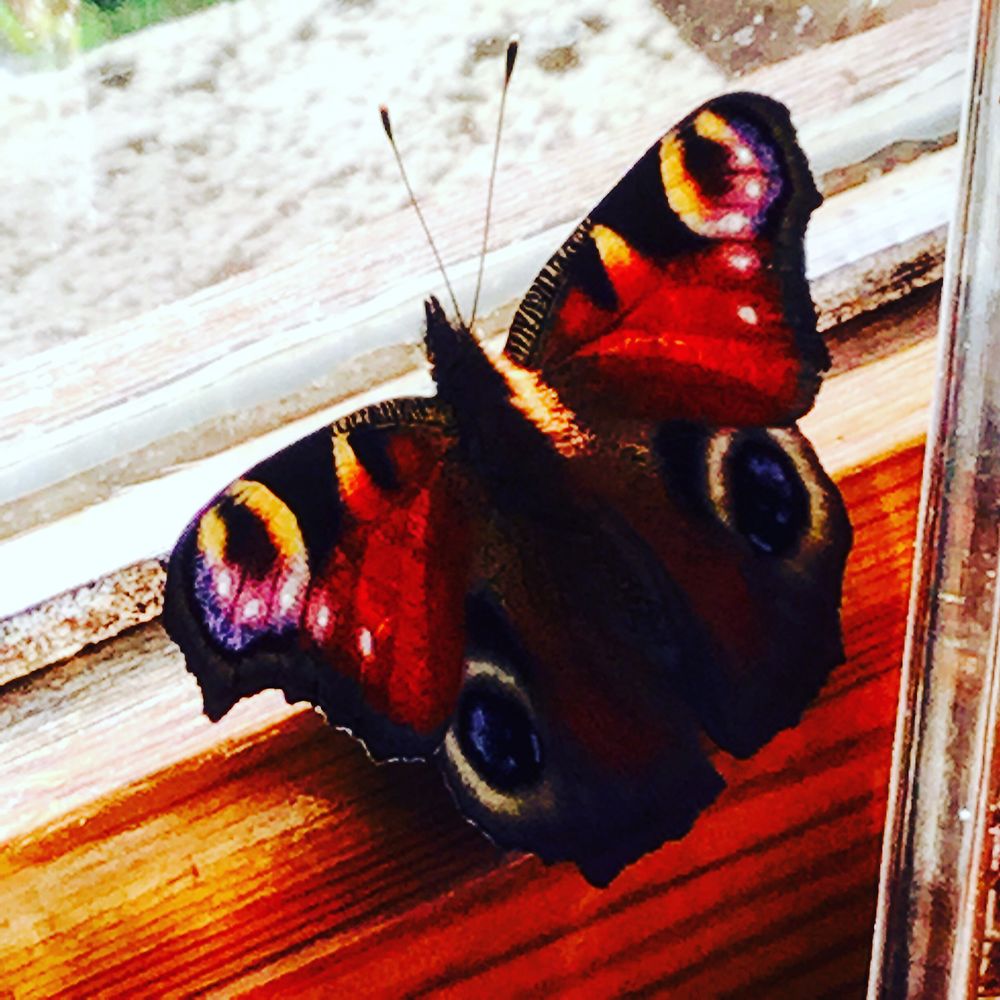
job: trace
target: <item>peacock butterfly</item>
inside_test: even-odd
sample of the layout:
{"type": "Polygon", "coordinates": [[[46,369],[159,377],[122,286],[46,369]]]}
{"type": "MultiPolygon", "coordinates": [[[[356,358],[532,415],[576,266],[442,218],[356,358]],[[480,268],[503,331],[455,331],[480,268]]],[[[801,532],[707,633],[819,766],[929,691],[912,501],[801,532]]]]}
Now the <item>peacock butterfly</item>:
{"type": "Polygon", "coordinates": [[[217,721],[241,698],[270,687],[311,703],[363,742],[373,759],[435,759],[462,812],[500,845],[575,863],[590,882],[603,886],[638,856],[684,835],[724,786],[706,751],[707,739],[735,757],[748,757],[800,717],[842,655],[838,606],[851,531],[842,500],[794,422],[809,410],[828,362],[805,278],[803,240],[808,217],[820,200],[785,107],[763,96],[739,92],[708,101],[651,147],[551,258],[520,304],[502,354],[490,357],[462,321],[451,321],[433,297],[425,303],[425,344],[437,395],[388,401],[354,412],[255,466],[199,511],[176,545],[169,566],[163,621],[201,687],[206,715],[217,721]]]}

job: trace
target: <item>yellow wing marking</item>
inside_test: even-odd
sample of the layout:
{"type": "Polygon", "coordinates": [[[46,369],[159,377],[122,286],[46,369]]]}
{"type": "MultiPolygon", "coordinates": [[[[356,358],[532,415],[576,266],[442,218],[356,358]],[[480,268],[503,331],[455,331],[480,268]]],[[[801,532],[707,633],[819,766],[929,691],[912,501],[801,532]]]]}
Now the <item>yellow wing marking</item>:
{"type": "MultiPolygon", "coordinates": [[[[304,554],[305,546],[295,515],[285,503],[261,483],[248,480],[237,480],[226,489],[224,495],[251,511],[264,526],[279,554],[286,559],[294,559],[304,554]]],[[[229,529],[217,503],[201,517],[198,527],[197,539],[199,550],[212,562],[224,562],[229,529]]]]}
{"type": "Polygon", "coordinates": [[[245,480],[237,480],[228,490],[235,501],[246,506],[263,524],[282,557],[289,559],[302,555],[305,551],[305,545],[295,515],[287,505],[264,485],[257,482],[245,480]]]}
{"type": "Polygon", "coordinates": [[[346,436],[336,433],[333,437],[333,454],[337,479],[343,496],[347,498],[365,484],[368,476],[347,440],[346,436]]]}
{"type": "Polygon", "coordinates": [[[603,264],[610,274],[616,270],[630,266],[635,256],[635,252],[625,239],[613,230],[601,224],[595,224],[592,230],[591,234],[603,264]]]}
{"type": "Polygon", "coordinates": [[[225,523],[214,506],[201,517],[199,522],[197,536],[198,549],[212,562],[219,562],[223,560],[228,531],[225,523]]]}
{"type": "Polygon", "coordinates": [[[706,206],[701,197],[698,187],[684,165],[682,144],[675,136],[671,135],[664,138],[661,144],[660,153],[661,178],[668,203],[673,210],[686,224],[691,225],[702,219],[706,213],[706,206]]]}

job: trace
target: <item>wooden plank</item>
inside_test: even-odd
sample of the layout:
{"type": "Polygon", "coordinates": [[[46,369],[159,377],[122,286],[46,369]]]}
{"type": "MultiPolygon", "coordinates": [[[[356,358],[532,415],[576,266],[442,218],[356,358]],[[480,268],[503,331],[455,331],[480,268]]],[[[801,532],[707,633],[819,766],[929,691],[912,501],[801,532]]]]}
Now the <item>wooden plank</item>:
{"type": "MultiPolygon", "coordinates": [[[[565,995],[605,995],[625,989],[700,996],[793,979],[800,996],[818,995],[834,981],[859,994],[867,960],[858,936],[871,925],[922,451],[919,441],[872,460],[840,480],[858,536],[846,580],[844,621],[849,656],[801,724],[746,763],[718,758],[730,787],[689,836],[630,867],[607,891],[593,890],[565,866],[547,869],[534,859],[505,860],[459,818],[431,769],[417,765],[373,767],[356,745],[302,712],[193,755],[16,837],[0,848],[0,879],[5,895],[0,942],[0,982],[20,997],[81,993],[240,991],[293,994],[334,990],[342,995],[506,995],[534,988],[565,995]]],[[[53,777],[54,757],[33,779],[40,787],[53,777]]],[[[159,739],[169,741],[175,723],[168,717],[159,739]]],[[[156,626],[147,626],[143,641],[156,643],[156,626]]]]}
{"type": "Polygon", "coordinates": [[[129,564],[114,572],[43,602],[23,612],[0,621],[0,685],[75,654],[85,647],[113,637],[127,629],[154,619],[161,612],[165,570],[160,560],[152,559],[129,564]]]}
{"type": "MultiPolygon", "coordinates": [[[[195,463],[127,495],[0,546],[0,552],[10,565],[21,567],[7,591],[8,599],[22,593],[34,574],[38,593],[57,580],[71,581],[88,572],[103,574],[95,581],[0,621],[0,685],[159,615],[164,570],[156,560],[145,559],[143,554],[166,551],[197,504],[253,463],[333,416],[327,412],[309,420],[296,422],[218,458],[195,463]],[[78,562],[53,567],[43,560],[46,552],[74,549],[78,562]]],[[[914,307],[895,310],[891,319],[870,321],[863,334],[833,337],[834,370],[847,371],[866,365],[868,372],[845,380],[844,375],[827,380],[820,404],[803,426],[820,445],[831,468],[840,468],[851,457],[865,454],[841,432],[829,432],[827,413],[850,413],[850,426],[865,429],[858,440],[872,443],[881,435],[881,449],[904,422],[911,438],[921,432],[926,388],[933,372],[933,348],[928,340],[936,328],[936,298],[913,296],[914,307]],[[854,387],[859,377],[877,385],[895,381],[897,371],[921,388],[902,396],[892,424],[886,421],[881,410],[867,407],[867,396],[854,387]],[[880,368],[870,368],[877,357],[880,368]]],[[[401,382],[388,389],[373,390],[372,396],[426,390],[427,382],[401,382]]],[[[888,295],[895,295],[899,284],[887,285],[888,295]]],[[[0,608],[4,589],[0,582],[0,608]]]]}
{"type": "MultiPolygon", "coordinates": [[[[107,411],[99,399],[96,415],[111,421],[87,429],[87,417],[70,406],[61,444],[35,427],[3,452],[10,465],[4,478],[16,493],[53,475],[66,476],[95,439],[115,458],[57,484],[0,507],[0,535],[23,533],[0,546],[0,558],[15,570],[0,580],[0,619],[28,606],[32,611],[0,622],[0,683],[155,616],[158,569],[149,560],[165,551],[196,504],[255,460],[360,402],[354,392],[368,387],[369,398],[399,391],[427,391],[426,379],[410,376],[392,386],[380,385],[391,372],[412,367],[419,355],[411,348],[380,348],[370,355],[353,356],[373,328],[349,309],[333,326],[346,336],[326,358],[330,376],[276,405],[245,409],[238,417],[163,436],[164,412],[157,406],[155,389],[107,411]],[[122,454],[139,425],[156,428],[159,438],[139,453],[122,454]],[[196,468],[192,461],[239,441],[245,443],[196,468]],[[288,423],[288,418],[303,411],[309,416],[288,423]]],[[[954,150],[943,150],[827,201],[812,228],[810,265],[822,328],[827,329],[939,280],[943,252],[944,220],[950,210],[957,160],[954,150]]],[[[203,342],[223,332],[231,318],[244,333],[267,326],[289,303],[268,278],[259,286],[254,280],[210,293],[220,325],[200,330],[196,303],[178,304],[163,328],[161,311],[149,319],[159,340],[178,322],[203,342]]],[[[959,5],[945,3],[941,47],[923,45],[913,67],[885,79],[905,89],[935,81],[934,98],[951,106],[959,5]]],[[[250,334],[249,360],[233,362],[235,383],[222,388],[222,395],[243,400],[251,371],[257,366],[272,386],[288,376],[288,368],[312,372],[318,361],[262,353],[250,334]]],[[[88,347],[76,362],[61,352],[51,358],[61,377],[83,377],[86,403],[94,402],[91,374],[103,351],[132,355],[127,342],[133,332],[122,330],[94,352],[88,347]]],[[[524,286],[535,265],[557,240],[554,233],[506,255],[496,270],[504,295],[524,286]]],[[[5,368],[12,407],[33,421],[40,399],[21,384],[52,386],[58,372],[28,366],[5,368]]],[[[198,412],[190,387],[173,386],[175,407],[198,412]]],[[[776,91],[800,74],[781,71],[769,82],[776,91]]],[[[142,379],[157,381],[158,343],[142,379]]],[[[390,326],[396,329],[412,325],[389,304],[390,326]]],[[[858,53],[870,59],[877,46],[867,35],[858,53]]],[[[501,328],[514,303],[510,299],[493,319],[501,328]]],[[[844,136],[835,129],[824,141],[838,148],[844,136]]],[[[272,349],[280,353],[290,345],[279,337],[272,349]]],[[[74,396],[55,387],[51,393],[59,398],[74,396]]],[[[381,343],[389,336],[383,327],[374,339],[381,343]]],[[[115,366],[130,377],[135,366],[115,366]]],[[[924,133],[941,133],[941,121],[924,133]]],[[[206,359],[191,358],[195,370],[206,359]]],[[[919,35],[917,21],[906,31],[919,35]]],[[[197,375],[210,381],[218,372],[197,375]]]]}
{"type": "MultiPolygon", "coordinates": [[[[191,381],[162,379],[163,342],[171,342],[172,331],[150,329],[152,357],[142,379],[146,388],[119,402],[94,394],[91,384],[64,392],[53,379],[85,378],[104,350],[133,351],[127,342],[132,331],[120,331],[121,341],[99,347],[82,341],[70,354],[55,354],[38,369],[7,370],[8,414],[12,436],[19,421],[38,418],[41,424],[7,444],[0,459],[7,491],[0,509],[0,539],[114,495],[130,483],[155,480],[163,468],[205,457],[252,439],[307,413],[308,417],[354,405],[354,396],[421,365],[414,300],[435,283],[429,278],[400,303],[398,287],[370,306],[375,318],[350,310],[325,323],[316,323],[297,333],[298,345],[273,330],[274,343],[262,355],[260,345],[233,350],[222,367],[191,355],[191,381]],[[50,386],[64,408],[44,417],[20,384],[28,377],[50,386]],[[264,405],[254,398],[266,384],[267,392],[288,392],[287,398],[264,405]],[[217,405],[231,408],[237,399],[242,407],[237,416],[205,415],[217,405]],[[79,394],[91,411],[70,409],[68,399],[79,394]],[[198,427],[178,427],[173,417],[180,411],[198,427]],[[410,343],[391,345],[407,330],[410,343]]],[[[808,235],[809,270],[823,330],[940,279],[945,228],[957,191],[957,152],[951,148],[928,156],[858,188],[829,199],[816,213],[808,235]]],[[[493,293],[506,296],[485,325],[486,335],[503,330],[517,300],[542,262],[564,235],[552,231],[506,252],[492,272],[493,293]]],[[[218,306],[225,317],[242,312],[264,288],[235,288],[218,306]]],[[[190,337],[209,344],[224,334],[224,325],[190,330],[190,337]]]]}

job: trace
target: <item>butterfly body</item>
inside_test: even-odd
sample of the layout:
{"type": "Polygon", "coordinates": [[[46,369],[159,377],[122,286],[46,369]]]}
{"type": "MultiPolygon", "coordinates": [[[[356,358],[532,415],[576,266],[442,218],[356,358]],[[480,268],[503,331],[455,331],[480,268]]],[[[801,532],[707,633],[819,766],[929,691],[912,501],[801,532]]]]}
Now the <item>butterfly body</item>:
{"type": "Polygon", "coordinates": [[[168,578],[164,621],[202,687],[207,714],[217,719],[239,698],[269,686],[311,703],[364,742],[374,757],[437,759],[461,811],[502,845],[532,851],[548,861],[571,860],[597,885],[661,842],[683,836],[723,787],[706,742],[744,758],[798,720],[842,655],[838,605],[851,528],[838,493],[794,423],[811,405],[827,360],[804,277],[802,234],[818,197],[783,107],[757,95],[728,95],[701,108],[656,143],[556,253],[523,300],[502,354],[490,357],[465,325],[451,321],[433,298],[425,304],[425,345],[437,393],[432,398],[388,401],[354,413],[254,467],[199,513],[173,551],[168,578]]]}
{"type": "MultiPolygon", "coordinates": [[[[565,475],[556,440],[548,431],[556,410],[565,424],[574,418],[561,406],[554,392],[545,393],[542,386],[526,368],[489,358],[468,328],[450,323],[436,299],[426,303],[426,348],[437,390],[436,401],[449,412],[455,431],[455,449],[476,480],[485,488],[490,503],[501,512],[544,505],[552,516],[568,515],[565,475]],[[532,489],[529,483],[541,481],[551,484],[545,492],[532,489]]],[[[574,425],[565,432],[580,435],[574,425]]]]}

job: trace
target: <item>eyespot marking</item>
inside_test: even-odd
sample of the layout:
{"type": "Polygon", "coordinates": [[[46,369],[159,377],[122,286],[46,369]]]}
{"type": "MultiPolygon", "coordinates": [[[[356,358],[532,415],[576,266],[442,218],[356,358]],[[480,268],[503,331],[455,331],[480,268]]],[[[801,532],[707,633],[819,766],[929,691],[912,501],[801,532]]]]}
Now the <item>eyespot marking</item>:
{"type": "Polygon", "coordinates": [[[280,636],[298,625],[310,576],[305,544],[293,512],[262,483],[238,479],[201,517],[195,530],[193,560],[194,566],[193,595],[202,623],[213,641],[226,651],[239,652],[266,635],[280,636]]]}
{"type": "Polygon", "coordinates": [[[701,111],[686,128],[663,138],[660,147],[660,166],[662,185],[670,207],[693,233],[712,239],[748,240],[754,238],[764,225],[772,206],[786,184],[772,143],[756,124],[736,117],[728,118],[707,109],[701,111]]]}
{"type": "Polygon", "coordinates": [[[734,528],[759,552],[769,556],[786,556],[796,549],[810,525],[810,505],[808,493],[793,462],[777,444],[769,439],[747,438],[735,444],[726,458],[728,489],[734,528]]]}
{"type": "Polygon", "coordinates": [[[543,764],[541,742],[525,705],[517,698],[482,685],[472,685],[463,692],[459,705],[456,729],[460,748],[465,758],[483,780],[495,790],[509,792],[533,785],[541,775],[543,764]]]}

